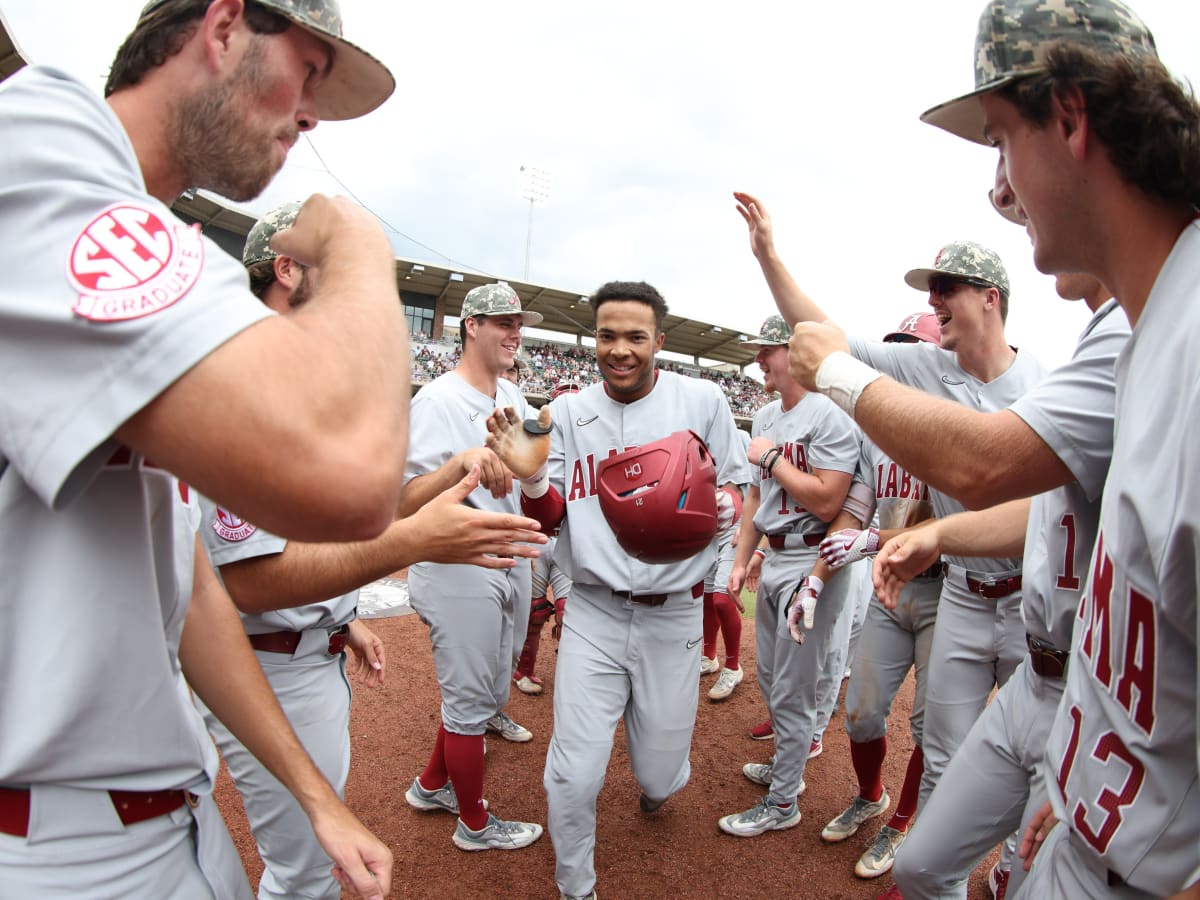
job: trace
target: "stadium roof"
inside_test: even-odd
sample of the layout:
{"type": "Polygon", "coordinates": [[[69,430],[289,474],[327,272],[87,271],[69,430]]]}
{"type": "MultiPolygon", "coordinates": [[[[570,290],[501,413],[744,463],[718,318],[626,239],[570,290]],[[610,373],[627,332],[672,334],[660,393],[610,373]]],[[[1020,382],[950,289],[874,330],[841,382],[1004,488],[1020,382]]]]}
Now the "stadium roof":
{"type": "Polygon", "coordinates": [[[26,64],[24,55],[16,44],[2,9],[0,9],[0,80],[4,79],[15,72],[26,64]]]}

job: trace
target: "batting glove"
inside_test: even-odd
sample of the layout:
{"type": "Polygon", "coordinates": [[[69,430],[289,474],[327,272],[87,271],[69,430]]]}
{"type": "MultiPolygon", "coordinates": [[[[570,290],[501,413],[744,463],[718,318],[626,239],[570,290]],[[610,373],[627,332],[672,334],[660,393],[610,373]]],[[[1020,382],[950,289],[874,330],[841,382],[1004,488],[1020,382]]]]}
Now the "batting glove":
{"type": "Polygon", "coordinates": [[[730,526],[740,518],[742,509],[742,502],[740,496],[729,490],[722,488],[716,490],[717,518],[717,531],[722,531],[730,526]]]}
{"type": "Polygon", "coordinates": [[[819,551],[822,558],[831,568],[838,569],[876,554],[880,546],[880,538],[878,530],[872,527],[864,530],[848,529],[839,530],[827,536],[820,544],[819,551]]]}
{"type": "Polygon", "coordinates": [[[824,586],[823,580],[816,576],[808,575],[797,587],[789,601],[786,610],[789,633],[797,643],[802,645],[804,641],[804,631],[814,628],[815,610],[819,596],[824,586]]]}

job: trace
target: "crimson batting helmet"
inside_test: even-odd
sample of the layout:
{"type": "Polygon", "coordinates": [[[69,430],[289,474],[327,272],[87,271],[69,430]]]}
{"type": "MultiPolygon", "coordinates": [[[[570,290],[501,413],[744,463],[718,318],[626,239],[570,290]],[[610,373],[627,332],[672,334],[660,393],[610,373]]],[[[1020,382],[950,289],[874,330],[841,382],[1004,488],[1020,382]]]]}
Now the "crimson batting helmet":
{"type": "Polygon", "coordinates": [[[577,393],[582,389],[578,382],[567,380],[559,383],[552,388],[549,398],[552,401],[558,397],[567,394],[577,393]]]}
{"type": "Polygon", "coordinates": [[[940,344],[941,331],[937,316],[933,313],[914,313],[903,320],[895,331],[891,332],[884,336],[884,342],[916,342],[921,341],[940,344]]]}
{"type": "Polygon", "coordinates": [[[716,471],[712,456],[702,439],[692,431],[683,430],[667,437],[607,458],[598,466],[597,479],[600,507],[620,545],[627,553],[646,563],[663,564],[684,560],[705,549],[712,541],[717,532],[716,471]]]}

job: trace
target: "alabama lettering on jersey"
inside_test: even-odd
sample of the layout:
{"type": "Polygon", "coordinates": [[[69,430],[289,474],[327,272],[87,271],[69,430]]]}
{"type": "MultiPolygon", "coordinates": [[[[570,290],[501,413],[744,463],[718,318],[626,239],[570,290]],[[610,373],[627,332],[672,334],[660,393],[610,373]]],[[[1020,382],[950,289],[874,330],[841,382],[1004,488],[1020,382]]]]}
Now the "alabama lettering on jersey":
{"type": "MultiPolygon", "coordinates": [[[[821,469],[850,473],[855,471],[860,453],[860,432],[852,420],[829,399],[817,393],[805,393],[792,409],[783,410],[782,400],[776,399],[759,410],[752,423],[751,437],[764,436],[773,441],[790,463],[808,473],[821,469]]],[[[755,474],[761,500],[754,517],[755,529],[765,534],[802,533],[821,533],[828,525],[790,496],[774,476],[759,468],[755,474]]]]}
{"type": "MultiPolygon", "coordinates": [[[[891,459],[869,437],[862,435],[859,464],[854,479],[866,486],[875,499],[874,513],[878,513],[878,527],[882,530],[905,529],[934,516],[929,489],[925,483],[891,459]]],[[[872,515],[867,515],[864,526],[870,524],[872,515]]]]}
{"type": "Polygon", "coordinates": [[[1156,280],[1136,328],[1119,357],[1116,372],[1116,424],[1111,465],[1103,492],[1099,533],[1077,619],[1065,693],[1049,739],[1045,759],[1055,813],[1102,862],[1131,886],[1161,897],[1176,893],[1200,879],[1200,742],[1197,732],[1197,598],[1200,579],[1200,424],[1195,388],[1200,378],[1200,226],[1195,221],[1184,230],[1156,280]]]}

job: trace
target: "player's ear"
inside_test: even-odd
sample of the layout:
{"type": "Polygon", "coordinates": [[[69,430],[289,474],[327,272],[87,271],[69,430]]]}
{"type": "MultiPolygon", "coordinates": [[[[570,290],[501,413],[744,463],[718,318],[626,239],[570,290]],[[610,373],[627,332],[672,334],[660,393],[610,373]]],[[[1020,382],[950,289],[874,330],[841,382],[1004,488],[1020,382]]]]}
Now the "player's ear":
{"type": "Polygon", "coordinates": [[[1070,84],[1055,90],[1052,101],[1052,123],[1067,145],[1068,149],[1076,159],[1083,159],[1086,151],[1089,128],[1086,99],[1078,85],[1070,84]]]}
{"type": "Polygon", "coordinates": [[[302,277],[302,269],[292,258],[280,255],[273,260],[274,273],[277,281],[290,292],[298,286],[302,277]]]}
{"type": "Polygon", "coordinates": [[[248,49],[250,36],[249,30],[244,21],[244,0],[214,0],[206,11],[199,30],[204,47],[205,60],[214,72],[223,72],[228,70],[240,60],[242,54],[248,49]]]}

